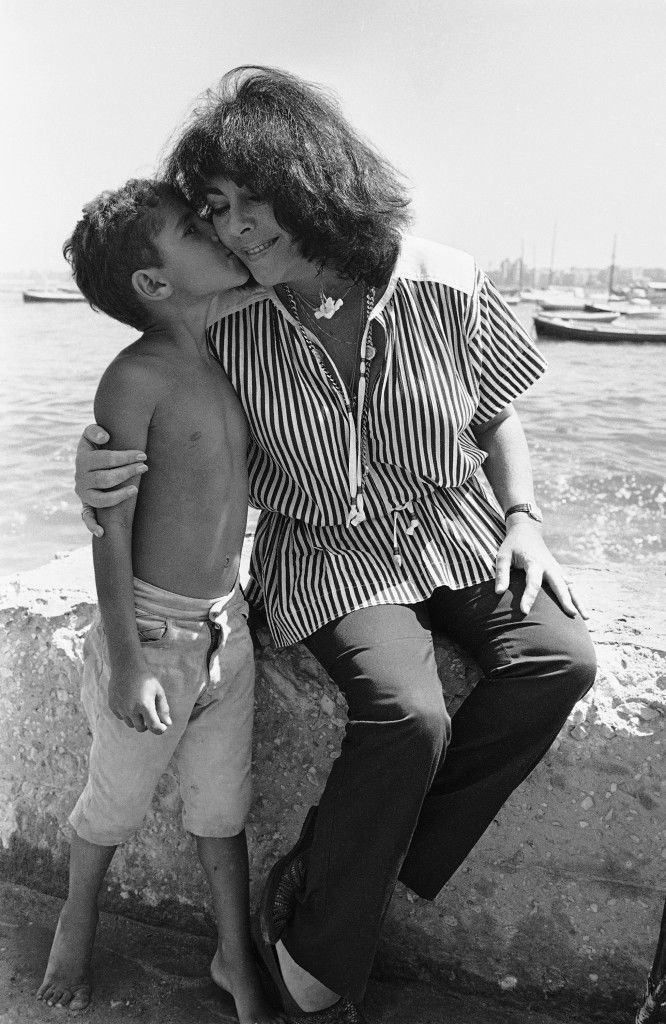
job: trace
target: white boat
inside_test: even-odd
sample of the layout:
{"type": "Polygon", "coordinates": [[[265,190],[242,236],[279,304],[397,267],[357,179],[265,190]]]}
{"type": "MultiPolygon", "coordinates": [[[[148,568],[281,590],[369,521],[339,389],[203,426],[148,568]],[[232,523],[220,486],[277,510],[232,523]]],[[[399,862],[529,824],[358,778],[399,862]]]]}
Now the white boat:
{"type": "Polygon", "coordinates": [[[664,311],[659,307],[653,304],[647,304],[628,302],[612,302],[610,306],[605,306],[595,303],[595,309],[601,311],[608,311],[624,317],[651,318],[649,319],[658,318],[664,316],[664,311]]]}
{"type": "Polygon", "coordinates": [[[584,297],[577,296],[573,294],[568,295],[564,294],[558,296],[546,297],[540,300],[538,304],[542,310],[549,312],[578,310],[583,311],[586,305],[586,301],[584,297]]]}
{"type": "Polygon", "coordinates": [[[598,323],[610,323],[618,319],[620,315],[620,311],[610,310],[562,310],[554,312],[550,312],[542,311],[540,315],[541,319],[556,319],[575,322],[598,323]]]}
{"type": "Polygon", "coordinates": [[[57,303],[86,302],[85,298],[80,291],[63,287],[63,288],[28,289],[23,291],[23,300],[26,302],[48,302],[57,303]]]}

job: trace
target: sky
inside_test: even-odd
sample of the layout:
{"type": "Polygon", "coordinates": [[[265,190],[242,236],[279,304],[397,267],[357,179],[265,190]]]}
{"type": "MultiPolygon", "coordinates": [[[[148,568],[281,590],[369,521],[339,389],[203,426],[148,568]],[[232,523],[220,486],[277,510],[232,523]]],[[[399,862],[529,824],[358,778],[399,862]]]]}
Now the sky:
{"type": "Polygon", "coordinates": [[[555,267],[608,265],[615,234],[619,266],[666,267],[666,0],[233,0],[0,0],[0,122],[3,138],[0,251],[0,272],[64,270],[61,247],[89,198],[132,177],[153,174],[159,156],[196,95],[237,64],[275,64],[334,89],[351,121],[406,174],[413,195],[416,234],[470,251],[487,268],[524,253],[527,264],[548,267],[555,225],[555,267]]]}

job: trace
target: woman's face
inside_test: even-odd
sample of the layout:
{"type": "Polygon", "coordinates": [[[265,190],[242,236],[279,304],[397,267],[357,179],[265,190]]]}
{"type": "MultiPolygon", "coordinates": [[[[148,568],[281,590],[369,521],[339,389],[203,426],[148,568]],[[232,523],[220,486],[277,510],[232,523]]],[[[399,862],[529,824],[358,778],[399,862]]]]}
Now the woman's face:
{"type": "Polygon", "coordinates": [[[256,198],[243,186],[239,186],[229,179],[213,176],[208,182],[206,191],[207,203],[211,211],[211,219],[218,237],[249,269],[257,282],[267,287],[312,278],[317,274],[317,266],[303,258],[291,236],[276,222],[271,203],[256,198]]]}

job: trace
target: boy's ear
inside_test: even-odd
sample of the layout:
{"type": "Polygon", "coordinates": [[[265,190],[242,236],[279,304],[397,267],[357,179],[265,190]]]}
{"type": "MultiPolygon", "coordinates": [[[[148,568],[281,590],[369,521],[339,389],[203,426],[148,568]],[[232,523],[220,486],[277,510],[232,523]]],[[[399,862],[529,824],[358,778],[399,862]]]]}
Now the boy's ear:
{"type": "Polygon", "coordinates": [[[148,301],[161,301],[171,296],[173,292],[173,286],[163,275],[159,268],[147,268],[134,271],[131,279],[133,287],[140,297],[148,301]]]}

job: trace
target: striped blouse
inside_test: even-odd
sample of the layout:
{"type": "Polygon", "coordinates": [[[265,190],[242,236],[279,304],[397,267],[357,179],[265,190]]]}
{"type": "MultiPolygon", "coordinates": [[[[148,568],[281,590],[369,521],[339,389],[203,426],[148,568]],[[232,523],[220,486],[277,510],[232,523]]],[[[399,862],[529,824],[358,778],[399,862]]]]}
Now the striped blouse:
{"type": "Polygon", "coordinates": [[[228,306],[223,297],[211,304],[207,336],[242,403],[250,424],[249,489],[251,504],[260,509],[250,569],[249,600],[263,601],[276,646],[291,645],[349,611],[378,604],[417,602],[428,598],[437,587],[463,588],[494,577],[496,553],[505,533],[502,512],[478,474],[486,454],[476,444],[472,429],[492,418],[543,374],[545,361],[496,290],[467,254],[434,243],[406,237],[389,284],[370,316],[384,328],[386,346],[382,367],[369,396],[363,440],[365,520],[350,526],[350,444],[354,444],[347,400],[325,372],[318,342],[308,345],[294,317],[271,290],[259,289],[228,306]]]}

